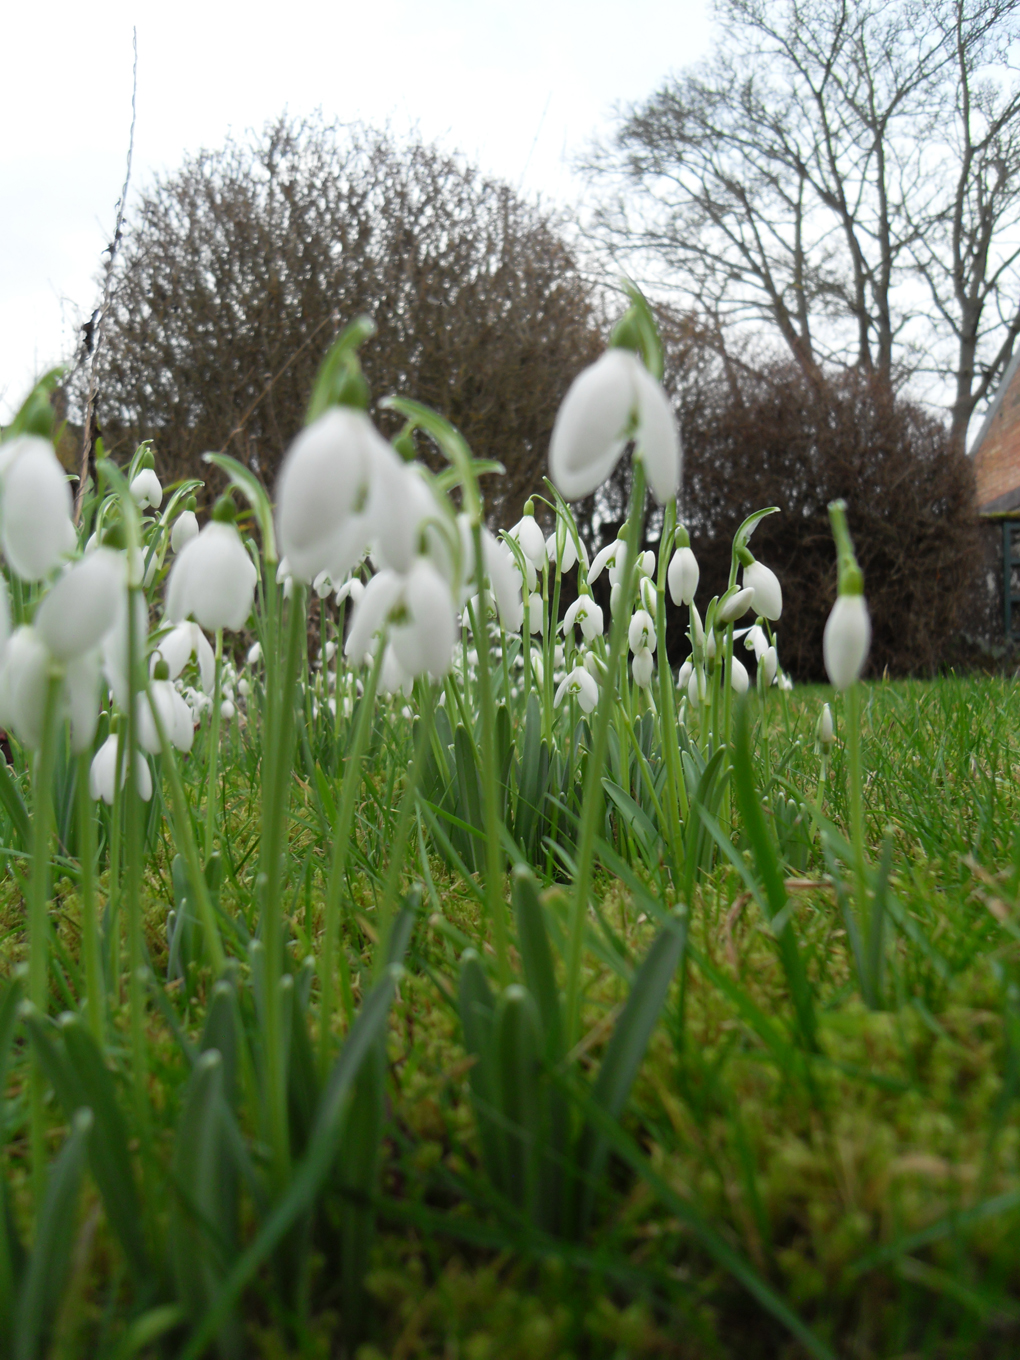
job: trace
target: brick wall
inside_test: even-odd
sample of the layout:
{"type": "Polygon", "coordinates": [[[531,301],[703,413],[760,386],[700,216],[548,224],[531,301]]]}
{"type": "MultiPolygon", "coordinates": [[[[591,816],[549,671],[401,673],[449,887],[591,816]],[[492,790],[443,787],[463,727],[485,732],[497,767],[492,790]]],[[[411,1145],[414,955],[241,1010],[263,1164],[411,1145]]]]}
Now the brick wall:
{"type": "Polygon", "coordinates": [[[990,428],[975,453],[974,462],[978,507],[984,507],[1020,487],[1020,367],[1014,373],[1007,389],[992,419],[990,428]]]}

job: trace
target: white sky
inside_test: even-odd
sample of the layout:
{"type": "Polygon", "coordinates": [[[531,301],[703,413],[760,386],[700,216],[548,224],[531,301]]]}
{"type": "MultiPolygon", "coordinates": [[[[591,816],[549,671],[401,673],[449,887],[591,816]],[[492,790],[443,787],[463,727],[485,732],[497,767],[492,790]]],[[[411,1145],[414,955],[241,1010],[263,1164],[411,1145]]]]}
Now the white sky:
{"type": "Polygon", "coordinates": [[[42,8],[10,2],[0,23],[4,68],[0,83],[0,420],[11,417],[35,376],[73,351],[79,315],[88,316],[97,299],[96,273],[112,230],[124,169],[130,111],[133,24],[138,30],[138,98],[131,200],[159,172],[175,169],[185,153],[221,144],[228,129],[259,128],[286,108],[296,115],[321,107],[326,117],[389,124],[397,134],[413,127],[527,192],[568,204],[578,191],[568,163],[593,133],[608,127],[614,105],[645,98],[667,74],[697,59],[708,48],[709,30],[705,0],[381,0],[355,6],[344,1],[231,4],[216,0],[141,5],[109,0],[99,8],[59,0],[42,8]]]}

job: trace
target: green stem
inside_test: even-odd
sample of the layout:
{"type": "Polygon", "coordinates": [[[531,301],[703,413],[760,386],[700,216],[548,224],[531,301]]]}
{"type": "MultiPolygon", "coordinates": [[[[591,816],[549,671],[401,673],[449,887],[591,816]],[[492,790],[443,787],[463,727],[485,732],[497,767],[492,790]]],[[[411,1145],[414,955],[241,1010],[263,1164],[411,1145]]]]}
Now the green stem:
{"type": "MultiPolygon", "coordinates": [[[[63,679],[60,671],[50,671],[47,681],[41,744],[36,758],[33,785],[32,866],[29,893],[29,999],[41,1015],[48,1011],[49,893],[50,846],[54,821],[52,791],[63,679]]],[[[37,1213],[42,1206],[47,1173],[43,1103],[45,1081],[33,1047],[30,1088],[30,1116],[32,1181],[37,1213]]]]}
{"type": "MultiPolygon", "coordinates": [[[[853,851],[858,916],[860,920],[864,958],[871,958],[872,915],[867,882],[864,835],[863,782],[861,743],[860,682],[854,681],[846,692],[846,722],[850,785],[851,842],[853,851]]],[[[875,979],[868,977],[868,1005],[876,1005],[878,1001],[873,984],[875,979]]]]}
{"type": "MultiPolygon", "coordinates": [[[[487,591],[485,585],[481,517],[473,524],[473,539],[478,587],[478,615],[475,621],[475,637],[477,657],[477,686],[481,712],[482,746],[481,756],[486,842],[485,892],[488,916],[494,933],[498,972],[501,985],[506,986],[511,980],[506,904],[503,895],[501,828],[495,746],[495,713],[491,683],[489,648],[487,591]]],[[[525,644],[530,646],[530,637],[525,644]]]]}
{"type": "Polygon", "coordinates": [[[163,768],[170,782],[175,844],[183,854],[187,868],[189,884],[204,932],[207,950],[215,978],[219,978],[225,967],[226,959],[200,859],[187,798],[174,753],[157,705],[149,704],[160,743],[163,768]]]}
{"type": "Polygon", "coordinates": [[[566,1048],[572,1048],[578,1037],[580,1014],[582,949],[593,869],[594,844],[599,821],[604,809],[601,786],[607,751],[609,727],[616,704],[616,682],[620,659],[626,648],[630,604],[633,593],[639,547],[643,530],[645,497],[645,476],[641,461],[635,458],[626,530],[627,548],[622,595],[617,612],[611,619],[610,648],[598,703],[591,750],[586,769],[576,867],[575,891],[571,907],[569,923],[566,988],[566,1048]]]}
{"type": "MultiPolygon", "coordinates": [[[[375,711],[375,700],[385,652],[385,642],[381,639],[359,705],[351,749],[343,768],[341,799],[334,831],[332,860],[325,902],[323,939],[320,963],[320,1072],[325,1076],[332,1057],[332,1021],[334,1006],[333,980],[339,943],[339,918],[353,818],[361,782],[362,766],[370,739],[375,711]]],[[[345,990],[344,1001],[348,1023],[353,1021],[353,1005],[345,990]]]]}
{"type": "Polygon", "coordinates": [[[105,1002],[100,955],[100,943],[95,894],[96,827],[94,806],[89,789],[90,767],[90,751],[84,751],[78,755],[76,781],[79,846],[81,874],[80,901],[83,961],[85,971],[88,1025],[97,1042],[102,1046],[104,1034],[105,1002]]]}
{"type": "Polygon", "coordinates": [[[205,860],[208,865],[215,845],[217,803],[218,753],[219,749],[222,670],[222,652],[223,632],[219,628],[216,633],[214,690],[209,732],[209,750],[207,766],[207,787],[205,841],[205,860]]]}
{"type": "Polygon", "coordinates": [[[287,1181],[290,1159],[286,1088],[286,1070],[281,1015],[280,984],[283,968],[283,860],[286,838],[286,822],[295,730],[295,698],[305,625],[306,586],[295,581],[290,602],[285,661],[274,703],[275,731],[267,735],[276,752],[270,767],[272,783],[267,788],[264,784],[261,871],[263,880],[262,937],[264,942],[266,1039],[269,1133],[276,1183],[281,1188],[287,1181]]]}
{"type": "Polygon", "coordinates": [[[132,585],[128,593],[128,703],[125,726],[126,764],[124,775],[125,805],[125,893],[128,919],[129,1003],[134,1093],[140,1135],[145,1142],[148,1121],[147,1078],[147,1048],[145,1026],[145,986],[143,970],[144,949],[141,900],[142,856],[141,802],[137,784],[137,763],[141,758],[137,743],[139,676],[143,639],[138,637],[136,602],[140,588],[132,585]]]}

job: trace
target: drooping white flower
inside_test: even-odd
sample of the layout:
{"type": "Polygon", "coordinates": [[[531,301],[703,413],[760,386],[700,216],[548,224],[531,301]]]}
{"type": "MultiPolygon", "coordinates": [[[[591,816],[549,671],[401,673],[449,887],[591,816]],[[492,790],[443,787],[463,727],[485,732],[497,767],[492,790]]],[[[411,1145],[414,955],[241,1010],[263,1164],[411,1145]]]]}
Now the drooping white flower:
{"type": "Polygon", "coordinates": [[[141,469],[130,483],[130,494],[140,509],[153,508],[160,508],[163,496],[163,490],[154,469],[145,467],[141,469]]]}
{"type": "Polygon", "coordinates": [[[823,750],[827,751],[834,743],[834,724],[831,709],[827,702],[822,707],[816,727],[816,738],[823,750]]]}
{"type": "Polygon", "coordinates": [[[692,660],[689,656],[681,666],[678,673],[676,684],[678,691],[684,690],[688,683],[693,670],[693,664],[692,660]]]}
{"type": "Polygon", "coordinates": [[[777,650],[774,645],[769,645],[759,660],[763,673],[764,684],[766,688],[772,686],[778,671],[778,659],[777,650]]]}
{"type": "Polygon", "coordinates": [[[164,731],[170,743],[179,751],[186,753],[190,751],[194,741],[194,724],[192,710],[171,679],[151,679],[147,694],[141,693],[136,696],[137,710],[136,736],[141,749],[151,755],[159,754],[162,748],[152,710],[156,708],[164,731]]]}
{"type": "Polygon", "coordinates": [[[744,568],[742,578],[743,587],[753,590],[752,606],[757,614],[773,622],[780,618],[782,611],[782,591],[778,576],[769,568],[756,560],[744,568]]]}
{"type": "Polygon", "coordinates": [[[733,622],[747,612],[751,605],[754,592],[749,586],[735,592],[721,602],[717,614],[717,622],[724,625],[733,622]]]}
{"type": "Polygon", "coordinates": [[[543,632],[543,603],[542,596],[536,592],[531,594],[528,601],[528,611],[530,630],[533,635],[543,632]]]}
{"type": "Polygon", "coordinates": [[[688,681],[687,689],[688,699],[693,707],[698,707],[705,701],[707,688],[704,671],[696,665],[691,671],[688,681]]]}
{"type": "Polygon", "coordinates": [[[16,629],[8,641],[0,668],[0,725],[13,730],[25,746],[35,750],[42,740],[49,672],[53,662],[47,647],[35,629],[26,624],[16,629]]]}
{"type": "Polygon", "coordinates": [[[633,677],[636,684],[643,689],[650,686],[653,672],[654,660],[652,651],[647,647],[640,647],[634,653],[632,664],[633,677]]]}
{"type": "MultiPolygon", "coordinates": [[[[481,529],[483,569],[489,580],[502,625],[508,634],[518,632],[523,622],[522,580],[511,550],[492,536],[483,525],[481,529]]],[[[465,560],[470,563],[469,578],[477,588],[477,572],[474,562],[474,550],[471,531],[465,515],[458,518],[465,560]]]]}
{"type": "Polygon", "coordinates": [[[578,556],[573,537],[562,520],[558,519],[556,528],[545,541],[545,548],[548,559],[551,564],[557,566],[560,572],[564,573],[570,570],[577,564],[578,556]],[[562,552],[558,546],[558,538],[562,538],[562,552]]]}
{"type": "Polygon", "coordinates": [[[424,479],[425,474],[417,465],[404,463],[388,444],[384,453],[375,445],[370,502],[367,509],[372,537],[372,555],[377,564],[405,573],[410,570],[414,560],[422,551],[422,530],[426,522],[437,517],[439,510],[435,497],[424,479]]]}
{"type": "Polygon", "coordinates": [[[603,610],[590,595],[580,595],[566,610],[562,625],[564,634],[576,625],[580,627],[583,638],[589,642],[604,632],[603,610]]]}
{"type": "Polygon", "coordinates": [[[137,665],[144,654],[148,633],[148,607],[143,593],[123,591],[120,595],[114,623],[103,637],[101,646],[103,671],[117,702],[123,710],[127,708],[129,689],[129,612],[128,599],[134,598],[134,638],[135,660],[137,665]]]}
{"type": "Polygon", "coordinates": [[[221,628],[236,631],[243,627],[252,609],[257,576],[256,570],[233,524],[212,520],[178,553],[170,572],[167,591],[167,614],[172,622],[179,622],[192,615],[206,631],[215,632],[221,628]]]}
{"type": "Polygon", "coordinates": [[[281,547],[295,578],[309,582],[326,569],[334,580],[342,580],[362,554],[372,534],[368,512],[376,465],[380,463],[390,470],[401,461],[364,412],[345,406],[332,407],[296,437],[284,458],[277,486],[277,523],[281,547]]]}
{"type": "MultiPolygon", "coordinates": [[[[151,667],[153,674],[159,658],[166,662],[170,681],[176,681],[193,656],[198,664],[203,689],[208,695],[213,693],[215,678],[215,657],[212,647],[199,626],[192,622],[184,622],[176,625],[160,639],[157,651],[153,653],[151,667]]],[[[259,643],[255,643],[249,651],[249,664],[255,664],[261,653],[259,643]],[[252,652],[256,653],[254,661],[251,656],[252,652]]]]}
{"type": "Polygon", "coordinates": [[[526,558],[537,568],[544,567],[547,558],[546,541],[533,513],[528,513],[527,508],[522,518],[508,532],[509,537],[514,538],[519,544],[526,558]]]}
{"type": "Polygon", "coordinates": [[[628,638],[630,649],[635,654],[641,650],[646,649],[653,653],[657,645],[657,641],[653,619],[645,609],[640,609],[635,612],[630,621],[628,632],[628,638]]]}
{"type": "MultiPolygon", "coordinates": [[[[745,650],[754,650],[756,661],[760,662],[769,646],[768,636],[760,624],[756,623],[743,632],[745,650]]],[[[735,633],[735,638],[739,635],[735,633]]]]}
{"type": "MultiPolygon", "coordinates": [[[[108,806],[113,804],[117,784],[123,787],[126,778],[127,766],[126,751],[121,756],[119,781],[117,767],[118,736],[114,732],[107,739],[96,754],[91,764],[89,784],[91,797],[97,801],[101,798],[108,806]]],[[[136,750],[134,754],[135,764],[135,785],[139,798],[148,802],[152,795],[152,779],[148,764],[141,753],[136,750]]]]}
{"type": "Polygon", "coordinates": [[[197,536],[200,531],[197,517],[194,511],[185,508],[175,519],[171,532],[171,548],[175,554],[180,553],[187,543],[197,536]]]}
{"type": "Polygon", "coordinates": [[[829,680],[837,690],[844,691],[858,679],[864,667],[870,646],[871,634],[870,616],[862,594],[840,594],[837,598],[825,626],[823,637],[823,659],[829,680]]]}
{"type": "Polygon", "coordinates": [[[551,437],[549,462],[551,478],[567,500],[578,500],[594,491],[609,476],[630,440],[634,439],[636,455],[643,462],[649,483],[660,505],[676,495],[679,485],[682,452],[675,417],[661,385],[653,379],[638,356],[629,350],[614,347],[579,375],[572,384],[558,412],[551,437]]]}
{"type": "Polygon", "coordinates": [[[734,654],[731,658],[731,670],[730,675],[731,685],[734,691],[739,694],[745,693],[749,686],[749,674],[742,661],[734,654]]]}
{"type": "Polygon", "coordinates": [[[673,555],[667,570],[667,583],[674,605],[690,605],[696,592],[700,577],[700,567],[692,549],[688,546],[679,548],[673,555]]]}
{"type": "Polygon", "coordinates": [[[344,651],[354,664],[362,664],[372,652],[374,636],[388,627],[389,645],[404,676],[411,677],[427,673],[438,678],[450,670],[456,638],[456,615],[448,584],[429,559],[418,557],[406,575],[385,569],[373,577],[355,610],[344,651]]]}
{"type": "Polygon", "coordinates": [[[61,664],[98,646],[114,624],[126,587],[126,564],[123,555],[109,548],[100,547],[70,567],[41,601],[35,617],[35,627],[52,656],[61,664]]]}
{"type": "Polygon", "coordinates": [[[355,606],[363,596],[366,586],[359,577],[351,577],[336,589],[335,600],[338,605],[349,598],[355,606]]]}
{"type": "Polygon", "coordinates": [[[587,574],[587,578],[589,585],[593,584],[598,578],[606,567],[615,568],[618,561],[621,567],[625,561],[626,551],[626,542],[617,538],[606,545],[594,556],[587,574]]]}
{"type": "Polygon", "coordinates": [[[0,501],[0,536],[7,559],[15,573],[26,581],[38,581],[47,577],[67,554],[75,549],[76,535],[71,518],[72,500],[66,476],[49,441],[35,436],[26,436],[3,445],[6,464],[0,501]]]}
{"type": "Polygon", "coordinates": [[[575,697],[582,711],[589,714],[596,707],[598,700],[598,685],[585,667],[575,667],[559,684],[554,699],[554,706],[558,707],[565,697],[575,697]]]}

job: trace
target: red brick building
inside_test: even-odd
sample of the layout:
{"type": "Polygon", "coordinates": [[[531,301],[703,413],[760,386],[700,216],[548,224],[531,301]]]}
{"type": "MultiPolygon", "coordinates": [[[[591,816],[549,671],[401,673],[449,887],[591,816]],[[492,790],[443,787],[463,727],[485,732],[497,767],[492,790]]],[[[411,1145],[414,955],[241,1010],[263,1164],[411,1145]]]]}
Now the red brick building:
{"type": "Polygon", "coordinates": [[[979,513],[983,515],[999,515],[1012,511],[1020,512],[1020,348],[1011,361],[973,446],[974,469],[979,513]]]}
{"type": "Polygon", "coordinates": [[[1012,359],[972,447],[978,512],[984,522],[982,574],[986,600],[976,606],[970,628],[974,635],[993,647],[1017,645],[1020,620],[1020,349],[1012,359]]]}

